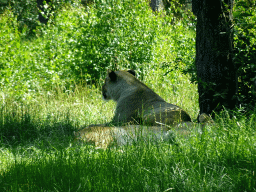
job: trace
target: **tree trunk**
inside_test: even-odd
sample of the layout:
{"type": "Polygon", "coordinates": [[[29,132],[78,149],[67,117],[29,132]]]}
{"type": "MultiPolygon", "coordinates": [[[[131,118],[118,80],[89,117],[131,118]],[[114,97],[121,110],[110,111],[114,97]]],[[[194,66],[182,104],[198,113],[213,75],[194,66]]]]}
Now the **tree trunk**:
{"type": "Polygon", "coordinates": [[[46,24],[48,22],[49,18],[48,19],[50,10],[49,8],[47,9],[43,6],[45,5],[44,2],[45,1],[46,4],[49,4],[51,1],[52,0],[37,0],[37,5],[40,10],[39,15],[39,21],[44,24],[46,24]],[[44,12],[45,16],[41,14],[43,13],[40,12],[44,12]]]}
{"type": "Polygon", "coordinates": [[[233,110],[236,106],[237,81],[236,68],[233,62],[233,54],[232,56],[233,44],[232,19],[232,14],[233,0],[192,0],[192,11],[197,16],[196,37],[196,62],[198,81],[199,103],[200,109],[200,113],[212,114],[213,111],[218,112],[222,110],[223,108],[233,110]]]}
{"type": "Polygon", "coordinates": [[[153,11],[157,11],[161,9],[162,7],[163,9],[163,4],[162,0],[151,0],[150,3],[150,5],[153,11]]]}

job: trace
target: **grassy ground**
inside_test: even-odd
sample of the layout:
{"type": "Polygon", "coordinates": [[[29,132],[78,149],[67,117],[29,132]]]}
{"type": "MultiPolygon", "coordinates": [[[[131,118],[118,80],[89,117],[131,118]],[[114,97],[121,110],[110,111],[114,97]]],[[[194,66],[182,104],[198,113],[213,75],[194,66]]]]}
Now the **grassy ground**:
{"type": "MultiPolygon", "coordinates": [[[[102,102],[100,86],[74,86],[69,89],[81,68],[85,66],[90,66],[98,72],[105,67],[110,68],[114,66],[123,69],[134,67],[138,72],[139,78],[168,102],[183,107],[190,115],[194,121],[199,113],[198,103],[197,85],[189,82],[190,77],[184,75],[181,71],[193,64],[195,53],[195,32],[192,25],[178,23],[174,27],[171,23],[172,16],[154,14],[146,3],[133,3],[122,1],[109,4],[105,1],[97,5],[100,9],[93,9],[71,6],[59,11],[55,21],[47,27],[39,30],[38,36],[30,40],[23,40],[22,36],[17,29],[16,19],[10,12],[0,15],[2,51],[0,60],[3,65],[0,96],[0,191],[136,191],[250,191],[256,191],[256,149],[255,114],[245,117],[237,112],[234,118],[230,119],[224,113],[218,116],[214,125],[208,126],[202,134],[195,131],[187,137],[177,136],[174,144],[166,142],[159,142],[155,143],[140,141],[133,145],[108,148],[107,150],[97,149],[92,145],[72,143],[74,131],[91,124],[108,122],[113,115],[115,104],[111,102],[102,102]],[[102,66],[93,66],[100,61],[102,66]]],[[[95,74],[100,77],[99,85],[102,81],[103,75],[95,74]]]]}
{"type": "MultiPolygon", "coordinates": [[[[73,93],[60,93],[52,95],[47,94],[22,103],[16,103],[7,98],[1,101],[1,120],[0,187],[1,191],[256,191],[255,177],[256,161],[255,115],[247,119],[238,114],[235,119],[228,119],[224,114],[216,119],[216,124],[206,128],[203,134],[194,133],[185,138],[178,136],[175,145],[166,142],[152,143],[139,142],[134,145],[110,148],[106,150],[96,149],[90,145],[72,145],[73,132],[82,126],[94,123],[102,123],[108,121],[113,114],[114,103],[104,103],[101,99],[101,95],[99,89],[79,88],[73,93]]],[[[196,114],[197,108],[193,108],[196,104],[194,100],[186,96],[195,94],[196,89],[189,88],[195,86],[186,83],[186,90],[176,92],[177,96],[171,92],[163,92],[164,88],[153,85],[158,93],[171,102],[181,105],[191,102],[190,112],[196,114]]]]}

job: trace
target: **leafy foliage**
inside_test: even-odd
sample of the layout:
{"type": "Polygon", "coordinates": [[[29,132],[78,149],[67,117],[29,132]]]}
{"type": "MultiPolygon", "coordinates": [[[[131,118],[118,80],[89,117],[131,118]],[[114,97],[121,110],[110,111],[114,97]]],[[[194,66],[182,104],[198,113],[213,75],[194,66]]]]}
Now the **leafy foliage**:
{"type": "Polygon", "coordinates": [[[96,1],[88,6],[83,6],[76,1],[72,4],[69,3],[63,4],[55,15],[54,19],[46,25],[40,25],[35,28],[34,33],[34,38],[27,38],[30,29],[24,26],[20,31],[20,22],[17,15],[11,9],[7,9],[1,16],[1,30],[0,34],[1,42],[1,76],[3,77],[0,85],[5,92],[18,98],[29,99],[35,93],[40,93],[46,90],[51,90],[60,88],[63,90],[73,90],[75,85],[82,82],[88,83],[101,81],[100,80],[107,69],[114,69],[131,68],[137,70],[139,76],[143,77],[148,71],[163,67],[157,64],[160,63],[169,63],[169,67],[165,64],[164,65],[165,72],[172,71],[174,67],[179,65],[176,71],[182,68],[193,63],[194,37],[193,25],[188,25],[182,22],[174,26],[171,23],[171,16],[162,17],[162,13],[152,13],[147,1],[143,2],[139,1],[132,2],[128,1],[96,1]],[[183,35],[187,31],[190,35],[183,35]]]}
{"type": "Polygon", "coordinates": [[[85,17],[84,14],[84,19],[80,16],[78,27],[76,30],[77,32],[74,37],[75,41],[70,41],[71,46],[76,50],[73,55],[75,66],[73,70],[75,73],[76,77],[84,78],[87,81],[91,79],[99,79],[102,72],[105,72],[106,68],[116,69],[121,67],[137,69],[141,67],[138,63],[150,62],[152,59],[152,46],[154,42],[158,22],[152,14],[150,9],[145,2],[138,2],[120,1],[116,2],[108,1],[96,1],[92,9],[88,9],[85,17]]]}
{"type": "Polygon", "coordinates": [[[9,0],[7,6],[4,6],[0,8],[3,10],[11,10],[16,19],[17,23],[17,27],[20,32],[25,31],[27,32],[26,36],[29,36],[33,34],[33,30],[35,29],[38,24],[38,19],[37,21],[38,13],[36,3],[36,1],[28,0],[23,0],[17,1],[13,0],[9,0]]]}
{"type": "Polygon", "coordinates": [[[236,1],[234,8],[234,19],[235,23],[234,30],[235,31],[234,36],[235,49],[234,50],[235,57],[234,60],[236,64],[237,68],[238,80],[238,95],[241,105],[250,109],[251,106],[255,107],[255,103],[256,79],[256,32],[255,28],[256,22],[256,10],[255,8],[256,4],[256,0],[250,1],[238,0],[240,1],[236,1]]]}
{"type": "MultiPolygon", "coordinates": [[[[38,9],[37,4],[37,0],[18,0],[20,1],[12,0],[8,0],[6,3],[0,4],[0,11],[9,10],[11,10],[17,20],[18,26],[17,26],[19,31],[22,32],[22,31],[27,33],[25,34],[24,34],[26,38],[30,38],[34,36],[35,34],[35,30],[40,24],[38,20],[38,14],[40,10],[38,9]]],[[[57,0],[53,0],[48,4],[46,4],[46,1],[42,0],[46,8],[44,12],[47,12],[42,14],[46,17],[50,17],[53,16],[55,12],[59,11],[63,5],[69,3],[73,3],[73,0],[61,0],[63,1],[57,0]]]]}

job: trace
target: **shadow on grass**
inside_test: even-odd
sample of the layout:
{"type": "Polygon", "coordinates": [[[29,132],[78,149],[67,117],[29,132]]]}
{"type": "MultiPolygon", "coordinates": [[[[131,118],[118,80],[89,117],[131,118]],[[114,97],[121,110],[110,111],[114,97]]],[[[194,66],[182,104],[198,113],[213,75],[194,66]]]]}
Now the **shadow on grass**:
{"type": "Polygon", "coordinates": [[[191,136],[178,145],[170,145],[166,143],[159,143],[143,142],[122,148],[114,148],[103,150],[97,150],[91,146],[87,145],[70,146],[73,134],[77,127],[70,117],[68,112],[60,114],[61,118],[51,116],[41,119],[28,109],[24,110],[6,109],[1,111],[0,127],[1,145],[8,149],[0,160],[3,168],[0,172],[0,191],[255,191],[256,187],[255,176],[256,163],[255,142],[255,118],[237,120],[225,118],[220,119],[215,126],[207,128],[203,134],[191,136]]]}
{"type": "Polygon", "coordinates": [[[172,153],[171,151],[161,147],[149,145],[139,145],[123,149],[124,151],[110,149],[98,151],[87,146],[83,148],[69,148],[61,150],[57,150],[51,154],[41,151],[41,153],[35,153],[28,159],[17,157],[16,163],[11,165],[0,177],[0,191],[164,191],[173,187],[179,190],[175,191],[188,191],[186,179],[188,173],[183,166],[181,167],[170,157],[172,153]],[[176,168],[182,172],[176,174],[176,168]]]}
{"type": "Polygon", "coordinates": [[[30,111],[29,108],[22,107],[21,109],[12,108],[7,110],[3,108],[0,112],[0,146],[11,147],[21,146],[29,144],[41,143],[46,141],[52,143],[60,143],[64,145],[68,145],[73,136],[74,131],[78,129],[74,122],[71,122],[69,112],[57,115],[62,116],[60,121],[58,118],[48,115],[43,119],[36,116],[35,112],[30,111]]]}

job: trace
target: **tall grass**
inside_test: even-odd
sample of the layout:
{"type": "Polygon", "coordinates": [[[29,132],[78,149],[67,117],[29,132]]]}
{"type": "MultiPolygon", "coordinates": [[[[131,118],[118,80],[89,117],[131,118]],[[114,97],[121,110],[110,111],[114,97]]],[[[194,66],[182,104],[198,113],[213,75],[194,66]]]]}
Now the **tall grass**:
{"type": "MultiPolygon", "coordinates": [[[[140,141],[132,145],[109,148],[105,150],[97,149],[90,145],[84,144],[72,144],[73,132],[82,126],[111,118],[111,113],[105,113],[106,118],[101,119],[99,112],[102,104],[97,96],[100,92],[93,90],[81,89],[73,94],[52,95],[49,100],[48,96],[34,99],[40,99],[40,103],[32,102],[26,105],[17,103],[5,102],[1,107],[1,121],[0,186],[1,191],[256,191],[256,185],[255,179],[256,159],[255,114],[247,119],[238,113],[232,120],[224,114],[217,117],[215,124],[205,128],[202,134],[193,131],[188,137],[177,136],[175,145],[165,142],[155,143],[140,141]],[[87,101],[82,104],[83,99],[87,101]]],[[[104,105],[104,111],[111,111],[114,106],[110,103],[104,105]]]]}
{"type": "Polygon", "coordinates": [[[96,64],[98,60],[104,65],[103,60],[107,59],[111,64],[105,68],[116,66],[121,69],[132,67],[137,68],[138,78],[169,102],[180,106],[186,110],[195,121],[198,113],[198,98],[196,84],[190,83],[190,77],[183,74],[182,70],[193,64],[194,50],[194,33],[193,29],[181,23],[171,27],[170,17],[160,14],[152,13],[145,3],[134,3],[126,9],[127,1],[117,1],[124,4],[109,4],[105,0],[103,4],[98,4],[86,8],[76,5],[64,7],[56,17],[55,23],[38,30],[34,39],[24,40],[17,30],[16,18],[10,12],[6,12],[1,15],[0,47],[2,74],[0,97],[0,191],[186,191],[256,191],[255,173],[256,167],[256,157],[255,114],[245,118],[238,111],[231,120],[224,112],[216,117],[215,124],[205,128],[201,134],[195,131],[186,137],[177,135],[175,145],[167,142],[146,142],[142,141],[126,146],[116,146],[103,150],[87,144],[73,144],[73,132],[88,125],[109,122],[113,114],[114,102],[104,103],[101,99],[100,84],[104,76],[101,71],[98,85],[79,85],[75,82],[74,77],[80,69],[79,65],[85,58],[84,54],[96,64]],[[82,45],[86,45],[92,39],[92,53],[83,51],[82,45]],[[107,33],[96,36],[101,29],[107,33]],[[122,35],[122,26],[126,30],[122,35]],[[102,47],[97,47],[98,43],[102,43],[102,47]],[[111,29],[112,23],[115,28],[111,29]],[[138,21],[133,25],[134,20],[138,21]],[[152,24],[156,25],[151,29],[152,24]]]}

